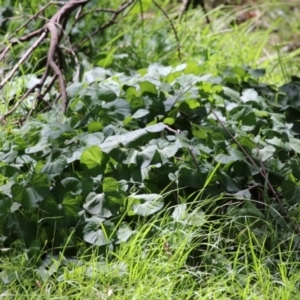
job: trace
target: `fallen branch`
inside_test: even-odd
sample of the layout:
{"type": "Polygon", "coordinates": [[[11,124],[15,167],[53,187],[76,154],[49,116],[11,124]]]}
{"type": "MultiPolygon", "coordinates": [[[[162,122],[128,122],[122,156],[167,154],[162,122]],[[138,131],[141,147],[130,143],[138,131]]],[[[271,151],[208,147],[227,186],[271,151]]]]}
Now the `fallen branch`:
{"type": "MultiPolygon", "coordinates": [[[[0,117],[0,122],[4,122],[6,118],[16,111],[17,109],[27,97],[38,89],[35,99],[35,105],[31,108],[27,117],[31,115],[38,103],[52,87],[57,79],[59,86],[59,95],[55,102],[61,97],[61,109],[64,114],[68,106],[66,86],[63,73],[61,69],[62,53],[60,50],[60,43],[63,36],[67,39],[69,46],[67,50],[73,57],[77,66],[79,65],[74,46],[70,42],[65,30],[66,25],[69,19],[71,13],[78,9],[75,18],[74,24],[89,13],[96,12],[108,13],[112,14],[111,18],[104,24],[91,33],[91,34],[76,44],[80,46],[93,36],[102,31],[116,22],[118,17],[122,12],[126,11],[125,16],[130,10],[129,8],[138,0],[129,0],[121,5],[117,10],[100,8],[93,11],[83,12],[82,9],[91,0],[69,0],[49,19],[45,23],[42,28],[28,33],[22,37],[9,39],[5,46],[0,52],[0,61],[3,61],[13,48],[18,44],[31,41],[34,37],[36,40],[19,59],[19,60],[10,71],[3,79],[0,83],[0,90],[11,81],[14,75],[19,71],[26,60],[31,57],[35,49],[40,46],[49,34],[50,42],[44,71],[38,83],[31,87],[22,95],[17,99],[9,99],[8,102],[14,102],[11,108],[4,114],[0,117]],[[45,89],[43,89],[51,71],[53,76],[50,82],[45,89]]],[[[20,30],[25,28],[33,20],[37,18],[42,18],[41,14],[52,4],[57,4],[57,2],[51,1],[20,26],[17,28],[16,32],[20,32],[20,30]]],[[[77,70],[75,78],[79,77],[79,71],[77,70]]]]}
{"type": "MultiPolygon", "coordinates": [[[[4,78],[0,84],[0,90],[4,87],[7,82],[12,78],[15,73],[29,56],[31,55],[34,50],[35,49],[39,46],[46,36],[46,32],[43,32],[36,42],[28,49],[18,62],[5,78],[4,78]]],[[[3,50],[6,51],[6,50],[7,49],[3,50]]]]}
{"type": "MultiPolygon", "coordinates": [[[[47,58],[47,62],[45,70],[40,82],[31,88],[22,96],[20,100],[16,102],[12,109],[2,116],[1,121],[2,121],[15,111],[25,98],[37,88],[41,89],[49,73],[49,69],[52,69],[54,76],[58,78],[59,85],[62,101],[62,110],[64,114],[67,108],[67,95],[66,88],[62,72],[55,61],[55,55],[57,51],[60,40],[61,34],[70,14],[77,8],[83,6],[89,2],[89,0],[71,0],[64,4],[42,28],[32,32],[18,39],[11,40],[7,46],[0,52],[0,61],[4,59],[7,54],[13,46],[21,42],[28,41],[35,37],[39,36],[32,46],[25,52],[18,62],[0,84],[0,90],[9,82],[15,73],[19,70],[21,66],[46,37],[48,32],[50,35],[50,44],[47,58]]],[[[40,14],[45,8],[44,6],[39,12],[34,15],[34,17],[40,14]]],[[[19,30],[28,24],[28,21],[18,29],[19,30]]],[[[46,7],[50,5],[49,3],[46,7]]],[[[31,21],[33,18],[30,18],[31,21]]]]}

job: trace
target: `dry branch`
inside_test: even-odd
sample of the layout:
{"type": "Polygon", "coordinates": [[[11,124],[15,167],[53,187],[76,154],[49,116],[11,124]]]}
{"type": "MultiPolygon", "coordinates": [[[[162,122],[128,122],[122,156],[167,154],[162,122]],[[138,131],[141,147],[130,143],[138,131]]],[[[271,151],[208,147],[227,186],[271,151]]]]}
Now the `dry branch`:
{"type": "MultiPolygon", "coordinates": [[[[0,90],[11,81],[13,77],[22,67],[25,61],[33,55],[35,49],[40,46],[48,35],[50,40],[44,71],[38,83],[26,90],[21,96],[7,100],[13,104],[7,112],[0,117],[0,122],[5,120],[9,116],[15,112],[22,103],[30,94],[35,93],[36,104],[44,98],[45,92],[49,91],[56,81],[58,81],[59,89],[59,94],[58,98],[61,98],[61,109],[64,114],[68,106],[66,86],[63,73],[61,69],[63,58],[60,44],[63,36],[67,42],[68,46],[67,52],[71,54],[75,61],[76,66],[79,66],[76,49],[85,43],[92,37],[124,18],[138,0],[128,0],[115,10],[107,8],[97,8],[84,12],[83,9],[90,0],[69,0],[60,7],[57,11],[50,19],[46,19],[45,24],[40,28],[28,33],[23,36],[18,38],[14,37],[9,39],[2,50],[0,48],[0,63],[11,53],[15,46],[25,42],[29,42],[35,40],[20,58],[19,60],[0,82],[0,90]],[[97,28],[83,39],[72,44],[71,43],[68,36],[65,31],[66,24],[70,19],[70,14],[77,10],[76,14],[74,18],[73,26],[81,19],[90,13],[100,12],[107,13],[111,15],[107,22],[97,28]],[[45,84],[50,76],[50,72],[53,75],[49,83],[45,84]]],[[[51,1],[29,18],[20,26],[16,29],[16,33],[20,32],[22,29],[26,29],[29,23],[38,18],[43,18],[42,15],[49,6],[58,3],[55,1],[51,1]]],[[[174,32],[178,47],[178,53],[180,60],[181,58],[179,39],[174,24],[165,11],[153,0],[154,5],[158,7],[169,21],[174,32]]],[[[33,113],[31,109],[29,114],[33,113]]],[[[79,73],[77,72],[77,78],[79,73]]]]}
{"type": "MultiPolygon", "coordinates": [[[[121,5],[117,10],[113,11],[108,11],[113,14],[112,15],[111,19],[103,25],[98,28],[95,30],[89,35],[84,39],[78,43],[72,46],[75,46],[82,45],[86,42],[92,37],[97,34],[101,32],[116,22],[117,17],[124,11],[129,7],[137,1],[135,0],[129,0],[129,1],[121,5]]],[[[79,18],[77,19],[80,19],[80,15],[79,18]]]]}
{"type": "Polygon", "coordinates": [[[160,10],[169,22],[171,26],[173,32],[177,43],[177,49],[179,60],[183,59],[182,58],[181,52],[180,43],[176,28],[175,27],[172,21],[169,17],[168,15],[162,7],[154,0],[152,0],[152,1],[156,7],[160,10]]]}
{"type": "MultiPolygon", "coordinates": [[[[65,113],[67,106],[67,95],[63,75],[59,67],[55,61],[55,55],[57,51],[60,40],[62,29],[65,25],[70,15],[76,8],[81,7],[88,3],[90,0],[71,0],[62,6],[42,28],[32,32],[18,39],[14,39],[10,40],[8,45],[0,52],[0,61],[4,59],[13,46],[21,42],[28,41],[35,37],[39,37],[34,43],[25,53],[14,67],[2,81],[0,84],[0,90],[8,83],[24,62],[42,42],[44,40],[48,33],[50,33],[50,44],[47,59],[46,69],[39,83],[27,91],[20,100],[16,102],[12,109],[2,116],[2,120],[14,112],[24,99],[37,88],[41,89],[49,73],[49,69],[52,69],[54,76],[58,78],[62,101],[62,111],[65,113]]],[[[44,6],[39,12],[34,15],[34,17],[40,14],[45,8],[44,6]]],[[[29,23],[27,22],[18,29],[21,29],[29,23]]]]}
{"type": "MultiPolygon", "coordinates": [[[[0,62],[8,55],[15,45],[32,40],[33,38],[37,38],[35,42],[27,50],[8,74],[4,78],[0,83],[0,90],[12,79],[14,75],[21,67],[24,62],[32,55],[34,51],[44,40],[49,33],[50,40],[49,49],[47,55],[47,60],[43,74],[39,82],[25,92],[18,100],[14,100],[15,102],[11,109],[2,116],[0,121],[3,121],[17,109],[28,95],[35,92],[36,89],[38,89],[36,100],[40,100],[45,94],[42,90],[51,70],[53,72],[53,76],[50,82],[46,88],[48,92],[57,78],[59,86],[61,100],[61,108],[63,113],[65,113],[67,108],[67,97],[66,86],[63,74],[59,64],[56,60],[62,56],[59,46],[62,38],[65,34],[64,30],[72,12],[79,8],[75,17],[75,23],[88,14],[96,11],[99,12],[111,13],[112,15],[108,21],[93,32],[89,36],[77,43],[77,45],[83,44],[93,36],[115,23],[119,15],[137,1],[135,0],[129,0],[121,5],[118,9],[114,10],[101,8],[93,11],[82,12],[83,7],[91,0],[69,0],[48,20],[42,28],[31,32],[19,38],[14,38],[10,39],[5,47],[0,52],[0,62]]],[[[44,9],[57,2],[51,1],[31,17],[15,31],[17,32],[25,28],[33,20],[39,17],[46,10],[44,9]]],[[[68,52],[73,56],[77,65],[78,65],[78,60],[75,53],[74,47],[66,36],[69,46],[68,52]]]]}
{"type": "Polygon", "coordinates": [[[205,6],[204,0],[183,0],[182,2],[182,6],[180,10],[180,14],[179,19],[181,19],[184,13],[188,10],[191,5],[192,7],[193,8],[197,8],[195,7],[200,6],[204,14],[206,19],[206,23],[209,24],[210,24],[210,20],[207,14],[207,10],[205,6]]]}

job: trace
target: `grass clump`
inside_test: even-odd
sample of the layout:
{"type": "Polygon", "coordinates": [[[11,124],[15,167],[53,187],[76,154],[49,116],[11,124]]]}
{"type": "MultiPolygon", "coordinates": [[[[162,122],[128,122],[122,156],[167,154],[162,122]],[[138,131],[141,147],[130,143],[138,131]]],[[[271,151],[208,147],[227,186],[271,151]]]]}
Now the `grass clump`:
{"type": "MultiPolygon", "coordinates": [[[[7,299],[160,299],[296,299],[299,292],[299,263],[295,262],[296,253],[290,249],[284,252],[279,248],[267,251],[265,245],[258,246],[257,239],[250,228],[245,227],[243,231],[243,242],[239,238],[229,239],[222,234],[229,219],[217,231],[215,222],[206,221],[199,229],[181,222],[170,222],[167,216],[160,218],[155,218],[143,225],[138,225],[137,232],[129,242],[122,244],[116,249],[106,250],[110,253],[105,260],[96,249],[90,250],[80,257],[73,258],[65,257],[61,254],[46,257],[39,267],[30,266],[30,262],[25,254],[14,257],[1,259],[1,298],[7,299]]],[[[291,238],[289,242],[291,246],[295,241],[291,238]]],[[[266,241],[266,236],[260,237],[266,241]]]]}

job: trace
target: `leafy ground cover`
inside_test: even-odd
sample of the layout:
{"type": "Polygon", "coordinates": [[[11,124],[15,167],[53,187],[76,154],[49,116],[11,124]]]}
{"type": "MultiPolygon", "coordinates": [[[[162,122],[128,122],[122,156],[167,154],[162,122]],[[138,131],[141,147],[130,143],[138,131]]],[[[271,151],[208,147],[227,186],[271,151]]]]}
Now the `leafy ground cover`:
{"type": "MultiPolygon", "coordinates": [[[[283,32],[292,27],[286,20],[291,5],[276,2],[256,6],[265,14],[270,26],[266,27],[251,19],[240,25],[231,24],[236,15],[230,10],[217,9],[209,12],[212,24],[207,26],[202,11],[189,12],[184,22],[174,21],[180,43],[180,55],[174,32],[161,10],[154,11],[152,3],[145,1],[142,8],[150,14],[139,22],[141,7],[135,7],[122,24],[109,28],[102,37],[87,46],[81,54],[84,69],[79,80],[68,85],[69,107],[66,115],[62,115],[57,104],[44,113],[39,106],[21,126],[12,124],[33,109],[31,99],[21,105],[2,127],[0,145],[0,166],[1,290],[3,299],[34,299],[38,297],[60,299],[98,298],[127,299],[290,299],[297,298],[299,286],[299,151],[299,105],[300,79],[291,73],[295,70],[297,49],[288,56],[270,57],[271,47],[268,43],[275,28],[280,28],[276,37],[283,43],[283,32]],[[289,69],[287,62],[293,62],[293,68],[289,69]]],[[[20,95],[28,83],[36,77],[30,62],[27,71],[15,78],[2,94],[1,113],[5,114],[11,104],[6,101],[12,95],[20,95]]],[[[51,89],[49,98],[57,96],[57,90],[51,89]]],[[[77,34],[83,36],[91,22],[77,34]]],[[[293,8],[290,18],[295,18],[297,8],[293,8]]]]}

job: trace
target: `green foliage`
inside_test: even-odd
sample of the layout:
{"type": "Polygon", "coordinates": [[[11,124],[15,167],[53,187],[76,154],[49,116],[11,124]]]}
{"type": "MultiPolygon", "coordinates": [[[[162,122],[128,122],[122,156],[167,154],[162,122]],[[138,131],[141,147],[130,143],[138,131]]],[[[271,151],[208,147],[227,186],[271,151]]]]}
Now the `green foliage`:
{"type": "MultiPolygon", "coordinates": [[[[195,65],[193,73],[189,63],[174,67],[167,67],[156,64],[127,76],[97,67],[85,73],[82,82],[76,82],[68,88],[72,96],[67,116],[62,122],[58,122],[55,110],[40,115],[37,119],[29,120],[22,128],[7,131],[0,150],[1,164],[1,213],[0,224],[3,245],[11,247],[19,240],[25,248],[64,249],[74,254],[82,251],[82,240],[86,242],[86,247],[93,246],[113,247],[128,240],[135,234],[134,225],[137,220],[157,213],[167,207],[174,207],[173,218],[201,227],[207,215],[218,214],[221,219],[231,217],[234,221],[222,229],[231,236],[235,236],[245,227],[249,227],[254,231],[262,227],[276,226],[279,241],[297,225],[297,213],[299,200],[298,171],[300,147],[298,140],[298,101],[300,86],[297,78],[277,89],[259,82],[257,78],[263,72],[246,68],[227,69],[216,76],[198,73],[201,66],[195,65]],[[212,199],[201,210],[188,218],[183,218],[189,202],[194,210],[204,199],[212,199]],[[270,189],[270,184],[277,194],[276,198],[270,189]],[[267,177],[260,175],[262,167],[267,177]],[[287,209],[293,218],[285,216],[287,209]]],[[[268,243],[269,250],[276,246],[278,240],[268,243]]]]}
{"type": "MultiPolygon", "coordinates": [[[[221,299],[294,299],[299,292],[299,173],[300,134],[299,111],[300,79],[288,76],[297,68],[298,50],[278,58],[270,55],[273,49],[269,42],[272,29],[276,29],[276,35],[293,40],[299,24],[296,9],[276,2],[257,7],[262,15],[239,26],[228,25],[237,17],[229,9],[210,10],[211,28],[207,26],[202,11],[188,12],[181,22],[173,16],[170,1],[157,1],[167,11],[177,30],[183,63],[179,64],[178,45],[168,21],[150,0],[136,1],[136,5],[124,13],[115,24],[81,44],[82,40],[110,19],[111,14],[93,8],[117,8],[123,1],[100,1],[91,0],[84,9],[94,12],[74,23],[69,22],[65,29],[61,46],[75,45],[78,63],[64,46],[60,48],[65,60],[61,66],[67,86],[69,104],[66,115],[62,116],[59,106],[51,105],[59,92],[54,86],[46,94],[43,101],[35,102],[33,96],[27,97],[0,131],[0,277],[1,297],[27,299],[56,297],[108,298],[112,292],[115,299],[174,299],[211,299],[211,295],[221,299]],[[280,87],[262,83],[267,82],[286,82],[280,87]],[[75,66],[79,68],[79,77],[73,82],[75,66]],[[13,120],[20,120],[21,125],[14,124],[13,120]],[[31,116],[22,124],[29,111],[31,116]]],[[[56,4],[49,6],[40,17],[31,19],[26,29],[15,31],[46,2],[0,0],[0,35],[6,47],[8,37],[20,38],[29,31],[39,29],[57,10],[56,4]]],[[[0,96],[0,117],[9,111],[25,92],[39,80],[45,66],[49,40],[45,40],[4,88],[0,96]]],[[[10,71],[32,42],[17,45],[0,65],[0,76],[10,71]]]]}

